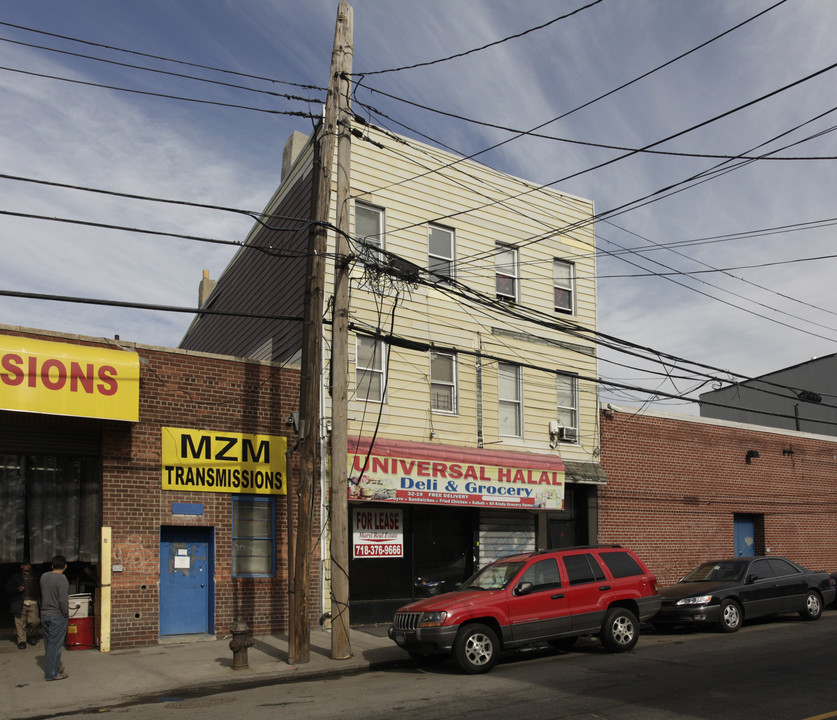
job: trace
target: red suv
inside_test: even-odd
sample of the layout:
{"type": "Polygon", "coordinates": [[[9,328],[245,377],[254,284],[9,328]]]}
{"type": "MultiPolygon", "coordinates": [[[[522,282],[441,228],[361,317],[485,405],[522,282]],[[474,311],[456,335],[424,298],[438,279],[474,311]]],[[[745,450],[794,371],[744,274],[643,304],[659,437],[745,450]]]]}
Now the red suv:
{"type": "Polygon", "coordinates": [[[470,674],[487,672],[495,665],[502,650],[546,642],[559,649],[569,648],[580,635],[596,634],[607,649],[614,652],[628,651],[634,647],[639,637],[639,623],[655,615],[661,604],[656,578],[633,552],[618,545],[567,548],[510,556],[489,564],[463,583],[459,590],[414,602],[399,609],[389,630],[389,637],[415,658],[450,653],[462,670],[470,674]]]}

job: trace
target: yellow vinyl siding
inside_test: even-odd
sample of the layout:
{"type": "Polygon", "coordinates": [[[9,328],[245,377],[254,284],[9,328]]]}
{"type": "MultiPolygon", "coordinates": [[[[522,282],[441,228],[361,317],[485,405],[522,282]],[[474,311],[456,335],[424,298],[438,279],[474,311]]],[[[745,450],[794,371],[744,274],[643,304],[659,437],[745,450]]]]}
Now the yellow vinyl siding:
{"type": "MultiPolygon", "coordinates": [[[[494,246],[498,242],[519,246],[519,305],[538,310],[549,320],[570,321],[594,330],[596,320],[594,234],[591,224],[536,242],[528,242],[554,228],[562,228],[592,217],[592,203],[547,188],[513,198],[531,186],[470,161],[413,180],[413,176],[457,159],[449,154],[412,141],[408,147],[376,133],[374,140],[386,146],[384,150],[356,140],[352,152],[352,198],[384,209],[386,222],[384,248],[424,269],[428,264],[428,222],[436,222],[455,233],[455,279],[492,299],[495,294],[494,246]],[[554,312],[552,259],[557,258],[575,263],[575,315],[554,312]],[[505,197],[509,199],[469,213],[448,216],[505,197]]],[[[436,289],[422,286],[400,289],[393,323],[394,290],[378,296],[359,282],[363,269],[355,268],[351,290],[350,322],[411,340],[471,351],[480,350],[487,356],[593,378],[598,374],[593,336],[570,336],[563,332],[520,321],[485,307],[465,306],[436,289]],[[588,349],[587,353],[573,351],[574,345],[588,349]]],[[[355,399],[355,342],[349,341],[349,435],[371,435],[381,413],[379,437],[474,447],[477,443],[477,406],[476,357],[459,353],[457,357],[457,413],[431,412],[429,352],[390,346],[387,400],[383,405],[355,399]]],[[[549,422],[556,419],[557,391],[555,373],[523,368],[523,438],[499,438],[497,361],[485,358],[482,362],[482,422],[484,443],[534,452],[554,452],[569,458],[588,459],[598,446],[596,384],[579,379],[578,409],[579,444],[560,443],[553,451],[549,445],[549,422]]]]}

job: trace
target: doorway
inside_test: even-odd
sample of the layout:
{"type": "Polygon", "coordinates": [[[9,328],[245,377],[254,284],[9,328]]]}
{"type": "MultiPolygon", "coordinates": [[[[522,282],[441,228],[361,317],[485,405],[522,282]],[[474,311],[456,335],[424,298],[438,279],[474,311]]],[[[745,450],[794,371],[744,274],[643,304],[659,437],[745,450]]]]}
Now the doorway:
{"type": "Polygon", "coordinates": [[[214,574],[213,549],[213,529],[204,527],[162,527],[160,544],[159,636],[212,633],[214,624],[212,601],[214,591],[212,578],[214,574]]]}

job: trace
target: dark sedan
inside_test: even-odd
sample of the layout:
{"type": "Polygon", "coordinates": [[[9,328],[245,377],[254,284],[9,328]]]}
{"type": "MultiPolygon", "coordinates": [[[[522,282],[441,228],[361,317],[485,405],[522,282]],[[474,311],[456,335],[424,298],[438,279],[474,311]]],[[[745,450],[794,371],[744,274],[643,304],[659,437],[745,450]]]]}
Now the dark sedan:
{"type": "Polygon", "coordinates": [[[765,616],[797,612],[804,620],[817,620],[821,615],[824,607],[835,600],[835,580],[826,572],[813,572],[784,558],[772,556],[728,559],[703,563],[676,584],[661,588],[662,603],[660,611],[652,619],[652,624],[657,627],[678,625],[715,624],[724,632],[736,632],[744,621],[765,616]]]}

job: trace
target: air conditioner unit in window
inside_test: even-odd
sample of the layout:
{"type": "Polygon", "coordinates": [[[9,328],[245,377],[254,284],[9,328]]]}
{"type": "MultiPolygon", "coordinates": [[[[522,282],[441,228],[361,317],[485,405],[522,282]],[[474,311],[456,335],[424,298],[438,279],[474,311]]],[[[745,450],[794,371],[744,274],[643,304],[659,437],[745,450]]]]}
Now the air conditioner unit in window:
{"type": "Polygon", "coordinates": [[[558,432],[559,439],[565,442],[577,442],[577,429],[564,426],[560,426],[558,432]]]}

